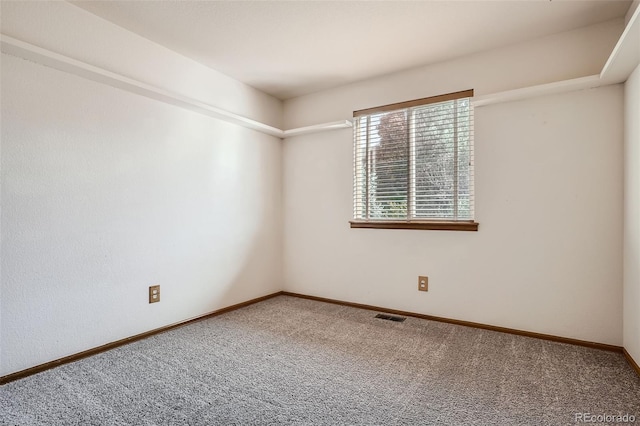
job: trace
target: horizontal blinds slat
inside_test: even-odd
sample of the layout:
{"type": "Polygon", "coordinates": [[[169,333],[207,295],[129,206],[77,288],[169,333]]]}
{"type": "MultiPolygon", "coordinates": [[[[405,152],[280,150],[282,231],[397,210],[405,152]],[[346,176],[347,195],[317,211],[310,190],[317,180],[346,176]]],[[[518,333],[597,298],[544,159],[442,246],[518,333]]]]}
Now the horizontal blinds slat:
{"type": "Polygon", "coordinates": [[[473,136],[473,111],[468,99],[450,99],[440,98],[439,103],[430,102],[423,104],[402,103],[402,108],[391,111],[384,109],[370,109],[368,114],[356,115],[354,122],[354,218],[367,220],[402,219],[420,219],[471,220],[473,215],[473,136]]]}

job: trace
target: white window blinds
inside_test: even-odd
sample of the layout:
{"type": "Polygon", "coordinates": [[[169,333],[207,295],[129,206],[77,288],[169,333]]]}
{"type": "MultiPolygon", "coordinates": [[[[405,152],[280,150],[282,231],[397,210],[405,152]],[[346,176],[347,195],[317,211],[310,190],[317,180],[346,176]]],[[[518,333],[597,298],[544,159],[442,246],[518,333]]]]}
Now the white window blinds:
{"type": "Polygon", "coordinates": [[[473,221],[473,111],[470,101],[474,90],[460,92],[354,112],[354,220],[369,221],[473,221]]]}

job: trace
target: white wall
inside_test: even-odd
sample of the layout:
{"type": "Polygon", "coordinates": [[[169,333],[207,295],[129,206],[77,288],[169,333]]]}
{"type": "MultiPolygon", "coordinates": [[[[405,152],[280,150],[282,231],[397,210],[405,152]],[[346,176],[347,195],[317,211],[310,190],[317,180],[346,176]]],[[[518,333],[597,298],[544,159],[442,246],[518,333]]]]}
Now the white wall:
{"type": "MultiPolygon", "coordinates": [[[[0,376],[280,290],[282,266],[282,218],[281,143],[279,139],[3,54],[1,66],[1,170],[0,355],[0,376]],[[161,284],[162,302],[148,305],[148,285],[161,284]]],[[[258,94],[233,107],[260,120],[264,98],[258,94]]],[[[128,32],[116,42],[131,41],[113,49],[136,49],[136,38],[128,32]]],[[[252,89],[239,85],[230,96],[254,93],[252,89]]],[[[173,60],[188,69],[191,65],[176,54],[173,60]]],[[[74,28],[72,21],[47,23],[74,28]]],[[[65,48],[64,42],[50,48],[55,51],[65,48]]],[[[114,60],[114,68],[123,64],[114,60]]],[[[268,110],[262,118],[274,114],[268,110]]]]}
{"type": "Polygon", "coordinates": [[[625,83],[625,141],[624,156],[625,160],[624,217],[624,347],[637,363],[640,363],[640,202],[640,66],[638,66],[625,83]]]}
{"type": "Polygon", "coordinates": [[[284,115],[284,128],[288,129],[352,118],[353,111],[386,104],[473,88],[477,96],[586,76],[599,74],[623,30],[623,20],[619,19],[600,24],[550,36],[441,63],[388,75],[292,99],[285,102],[284,115]]]}
{"type": "MultiPolygon", "coordinates": [[[[352,215],[352,135],[349,129],[287,139],[284,146],[284,266],[285,288],[289,291],[616,345],[622,345],[622,89],[620,85],[477,108],[475,121],[476,217],[480,224],[479,232],[350,229],[348,222],[352,215]],[[417,293],[417,275],[430,276],[430,292],[417,293]]],[[[285,102],[285,121],[289,127],[349,117],[353,110],[474,87],[478,94],[598,73],[622,28],[618,21],[446,63],[363,82],[285,102]]]]}
{"type": "Polygon", "coordinates": [[[1,1],[0,27],[2,33],[20,40],[98,67],[177,93],[278,128],[282,128],[282,105],[281,101],[216,71],[111,23],[69,3],[62,1],[1,1]]]}
{"type": "Polygon", "coordinates": [[[640,7],[640,0],[634,0],[631,4],[625,16],[625,25],[630,21],[632,16],[637,8],[640,7]]]}
{"type": "MultiPolygon", "coordinates": [[[[0,376],[282,289],[282,263],[287,290],[612,344],[622,344],[622,228],[622,90],[617,86],[485,107],[476,111],[476,181],[478,233],[348,229],[351,212],[352,135],[349,129],[288,139],[282,151],[280,140],[3,54],[1,76],[0,243],[0,376]],[[147,286],[162,284],[162,303],[147,305],[147,286]],[[430,275],[430,293],[416,293],[416,275],[430,275]],[[282,253],[282,204],[286,220],[282,253]]],[[[48,49],[190,97],[273,126],[289,128],[348,118],[355,109],[475,87],[477,95],[598,73],[622,29],[622,19],[444,63],[374,79],[287,101],[283,115],[281,102],[64,2],[2,2],[2,33],[48,49]]]]}

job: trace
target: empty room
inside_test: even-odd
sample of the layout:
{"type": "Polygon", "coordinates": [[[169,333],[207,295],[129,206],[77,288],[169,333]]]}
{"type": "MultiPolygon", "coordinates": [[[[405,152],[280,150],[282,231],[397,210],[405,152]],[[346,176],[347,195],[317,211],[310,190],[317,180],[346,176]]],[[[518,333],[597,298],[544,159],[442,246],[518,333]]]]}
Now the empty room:
{"type": "Polygon", "coordinates": [[[0,425],[513,425],[628,424],[640,422],[640,0],[383,1],[0,1],[0,425]]]}

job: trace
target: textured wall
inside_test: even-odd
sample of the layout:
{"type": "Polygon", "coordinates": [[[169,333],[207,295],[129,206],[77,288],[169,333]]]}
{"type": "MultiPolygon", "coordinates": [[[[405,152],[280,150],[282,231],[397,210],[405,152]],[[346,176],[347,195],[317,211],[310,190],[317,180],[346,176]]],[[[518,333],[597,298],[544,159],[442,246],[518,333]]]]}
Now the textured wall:
{"type": "Polygon", "coordinates": [[[352,111],[398,102],[474,88],[477,96],[586,76],[599,74],[623,30],[623,20],[619,19],[600,24],[463,57],[458,59],[400,72],[331,89],[286,101],[284,108],[284,128],[295,128],[314,124],[352,118],[352,111]]]}
{"type": "MultiPolygon", "coordinates": [[[[2,54],[0,305],[0,376],[281,289],[283,263],[287,290],[613,344],[622,344],[622,171],[622,96],[620,87],[610,87],[478,108],[476,122],[476,181],[478,233],[411,231],[349,230],[347,222],[351,216],[352,133],[347,130],[297,137],[282,143],[277,139],[2,54]],[[417,295],[414,284],[419,273],[431,276],[430,293],[417,295]],[[147,286],[162,284],[162,303],[147,305],[147,286]],[[283,200],[286,224],[283,262],[281,213],[283,200]]],[[[286,102],[283,119],[281,102],[64,2],[19,2],[2,4],[2,33],[278,127],[290,128],[350,118],[352,110],[472,87],[482,94],[599,73],[623,26],[620,20],[329,90],[286,102]]],[[[638,360],[638,279],[625,278],[625,345],[638,360]]],[[[627,83],[627,117],[637,110],[637,69],[634,83],[627,83]]],[[[627,242],[637,243],[632,231],[638,223],[627,220],[627,242]]],[[[634,149],[636,137],[627,140],[627,149],[634,149]]],[[[627,258],[635,252],[626,245],[627,258]]]]}
{"type": "MultiPolygon", "coordinates": [[[[623,101],[621,85],[605,87],[476,108],[475,124],[476,215],[481,227],[477,233],[463,232],[350,229],[348,221],[352,216],[352,131],[344,130],[287,139],[284,144],[285,288],[290,291],[616,345],[622,345],[622,133],[623,101]],[[430,276],[429,293],[417,293],[417,275],[430,276]]],[[[433,66],[366,81],[285,102],[285,120],[290,127],[309,123],[320,116],[322,120],[348,118],[353,110],[474,87],[480,94],[599,73],[622,28],[617,21],[433,66]]]]}
{"type": "Polygon", "coordinates": [[[640,363],[640,66],[638,66],[625,84],[625,173],[624,230],[624,345],[627,351],[632,355],[636,362],[640,363]]]}
{"type": "Polygon", "coordinates": [[[3,1],[0,21],[2,33],[20,40],[84,62],[152,85],[166,90],[193,98],[234,113],[268,124],[277,128],[282,128],[282,105],[281,101],[227,76],[113,24],[71,4],[63,1],[41,2],[21,1],[15,2],[3,1]]]}
{"type": "Polygon", "coordinates": [[[2,55],[1,192],[2,202],[1,327],[2,375],[280,290],[281,286],[281,140],[83,79],[10,56],[2,55]],[[162,302],[151,305],[147,304],[147,286],[161,284],[162,302]]]}

